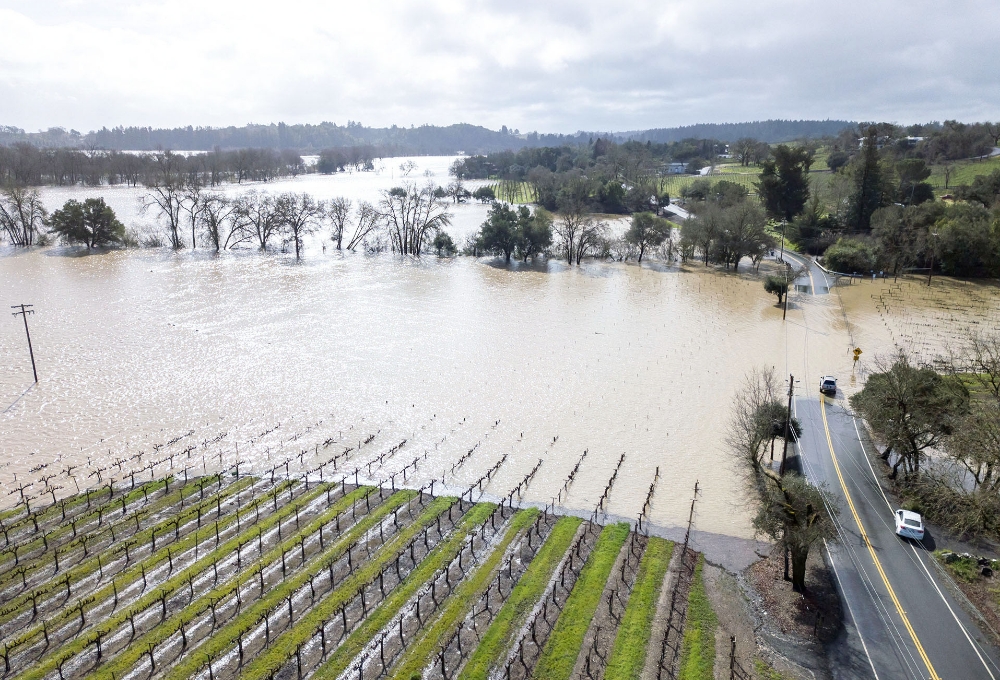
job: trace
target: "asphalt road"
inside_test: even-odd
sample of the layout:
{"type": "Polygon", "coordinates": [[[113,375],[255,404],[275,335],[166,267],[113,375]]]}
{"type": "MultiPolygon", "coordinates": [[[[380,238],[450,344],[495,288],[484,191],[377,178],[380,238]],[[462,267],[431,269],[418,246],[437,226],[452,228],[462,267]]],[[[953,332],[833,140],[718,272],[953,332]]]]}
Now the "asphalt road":
{"type": "MultiPolygon", "coordinates": [[[[844,640],[832,649],[835,678],[1000,680],[1000,652],[956,599],[953,586],[935,563],[931,552],[937,547],[931,530],[921,543],[895,536],[892,504],[877,478],[870,459],[871,447],[861,423],[855,420],[841,392],[835,398],[818,395],[818,374],[802,381],[792,406],[803,427],[803,435],[798,447],[800,460],[795,461],[812,482],[825,484],[836,506],[839,540],[825,547],[846,611],[844,640]]],[[[795,282],[799,293],[823,295],[830,291],[825,274],[814,264],[794,255],[790,259],[809,265],[806,274],[795,282]]]]}

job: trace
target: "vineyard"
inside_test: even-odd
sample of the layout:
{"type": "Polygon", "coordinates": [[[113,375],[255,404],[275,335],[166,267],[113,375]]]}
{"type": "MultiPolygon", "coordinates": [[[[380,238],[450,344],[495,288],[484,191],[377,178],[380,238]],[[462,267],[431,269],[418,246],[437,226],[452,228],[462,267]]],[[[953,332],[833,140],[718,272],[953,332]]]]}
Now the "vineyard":
{"type": "MultiPolygon", "coordinates": [[[[647,513],[656,492],[654,479],[637,523],[600,524],[601,514],[625,457],[621,457],[590,520],[520,504],[542,461],[502,495],[484,495],[506,455],[459,493],[434,495],[435,481],[419,489],[401,488],[423,463],[419,455],[380,481],[366,483],[399,454],[405,441],[382,450],[364,463],[347,465],[360,449],[377,450],[373,435],[320,461],[321,445],[297,458],[301,471],[291,474],[292,459],[250,474],[238,462],[214,474],[193,474],[192,447],[170,455],[171,474],[153,474],[167,459],[106,479],[108,469],[90,489],[57,499],[53,474],[44,479],[52,494],[32,496],[22,484],[18,504],[0,514],[0,640],[4,677],[118,680],[131,679],[412,678],[711,678],[715,651],[714,620],[685,627],[687,602],[701,596],[699,557],[691,548],[648,535],[647,513]]],[[[580,463],[566,479],[564,491],[571,487],[580,463]]]]}

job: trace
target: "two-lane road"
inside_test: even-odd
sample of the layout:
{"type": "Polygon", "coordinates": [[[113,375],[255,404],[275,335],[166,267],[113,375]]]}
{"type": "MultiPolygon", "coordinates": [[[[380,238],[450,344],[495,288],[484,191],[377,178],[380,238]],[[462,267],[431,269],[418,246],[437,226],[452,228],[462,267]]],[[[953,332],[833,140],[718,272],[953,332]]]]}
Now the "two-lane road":
{"type": "Polygon", "coordinates": [[[855,343],[843,307],[830,299],[830,281],[824,271],[808,258],[786,251],[785,258],[806,269],[795,282],[796,314],[788,316],[800,335],[786,335],[786,356],[791,357],[787,343],[803,338],[801,379],[793,408],[804,429],[798,448],[802,470],[812,482],[824,484],[836,504],[839,540],[826,546],[828,562],[832,565],[845,608],[846,643],[834,647],[833,670],[835,678],[963,680],[1000,680],[1000,650],[959,603],[946,576],[942,576],[930,552],[936,548],[932,533],[921,544],[895,536],[892,503],[881,487],[869,456],[872,452],[862,424],[851,415],[843,392],[835,399],[818,395],[818,383],[831,349],[848,355],[855,343]],[[812,364],[809,357],[824,357],[824,367],[812,364]],[[835,340],[842,334],[843,345],[835,340]]]}
{"type": "Polygon", "coordinates": [[[952,595],[948,586],[932,562],[933,536],[922,544],[895,536],[892,507],[876,477],[857,422],[840,401],[816,394],[799,397],[794,406],[804,430],[800,448],[804,471],[813,482],[824,483],[838,505],[839,542],[829,544],[829,554],[847,609],[849,643],[835,663],[837,677],[860,677],[957,680],[974,679],[1000,680],[1000,654],[952,595]]]}

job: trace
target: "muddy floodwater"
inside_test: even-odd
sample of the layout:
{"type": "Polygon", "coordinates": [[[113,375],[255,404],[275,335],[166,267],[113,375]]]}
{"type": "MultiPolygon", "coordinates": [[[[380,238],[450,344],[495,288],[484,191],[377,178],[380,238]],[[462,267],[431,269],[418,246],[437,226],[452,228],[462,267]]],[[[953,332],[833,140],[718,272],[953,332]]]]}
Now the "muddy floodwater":
{"type": "Polygon", "coordinates": [[[41,382],[21,397],[32,381],[21,324],[11,316],[2,326],[2,392],[4,411],[0,478],[7,488],[40,464],[105,466],[193,431],[169,448],[180,451],[196,443],[195,459],[209,466],[233,462],[236,453],[263,469],[307,447],[315,460],[315,445],[333,437],[349,445],[378,434],[354,460],[361,462],[407,438],[382,472],[393,472],[423,453],[414,484],[448,473],[448,486],[460,489],[506,453],[510,457],[489,487],[500,494],[513,486],[541,457],[545,461],[526,499],[549,502],[585,449],[589,452],[563,504],[581,510],[594,506],[622,452],[627,456],[610,498],[610,512],[637,516],[658,465],[660,470],[653,521],[675,524],[684,516],[696,479],[704,488],[698,526],[719,533],[747,536],[746,518],[730,506],[735,488],[721,449],[720,434],[739,375],[755,360],[784,361],[779,312],[756,281],[703,273],[597,263],[574,269],[559,263],[506,269],[488,260],[315,255],[300,264],[281,257],[135,251],[77,257],[52,249],[4,256],[0,263],[0,282],[5,302],[31,301],[39,312],[29,319],[41,382]],[[472,457],[452,476],[450,466],[477,444],[472,457]],[[226,432],[216,444],[201,444],[226,432]]]}
{"type": "MultiPolygon", "coordinates": [[[[793,294],[787,322],[758,279],[687,265],[590,263],[578,268],[553,261],[507,267],[491,259],[425,257],[420,260],[322,251],[314,241],[301,264],[281,254],[146,250],[83,254],[76,248],[0,252],[1,304],[31,303],[38,312],[29,318],[40,381],[33,387],[23,327],[12,315],[0,323],[0,473],[4,505],[15,502],[19,485],[34,481],[31,493],[40,494],[47,474],[63,494],[132,469],[213,471],[241,459],[245,469],[265,470],[288,460],[291,471],[307,469],[353,447],[338,463],[338,471],[359,469],[360,479],[418,486],[440,479],[434,490],[461,491],[507,456],[483,490],[495,497],[507,494],[540,460],[544,461],[522,500],[588,513],[598,502],[622,454],[626,454],[605,509],[611,514],[635,519],[660,468],[650,519],[660,528],[684,525],[696,480],[701,489],[694,519],[700,532],[745,539],[753,534],[724,445],[724,429],[741,377],[752,365],[772,365],[781,376],[796,375],[798,393],[811,398],[819,375],[837,374],[848,392],[852,389],[850,350],[856,342],[871,359],[931,315],[900,310],[930,308],[916,284],[897,289],[892,319],[879,305],[880,282],[844,287],[827,295],[793,294]],[[566,478],[585,452],[577,474],[566,491],[566,478]]],[[[995,288],[973,289],[995,303],[995,288]]],[[[959,313],[968,315],[989,304],[977,302],[959,313]]]]}

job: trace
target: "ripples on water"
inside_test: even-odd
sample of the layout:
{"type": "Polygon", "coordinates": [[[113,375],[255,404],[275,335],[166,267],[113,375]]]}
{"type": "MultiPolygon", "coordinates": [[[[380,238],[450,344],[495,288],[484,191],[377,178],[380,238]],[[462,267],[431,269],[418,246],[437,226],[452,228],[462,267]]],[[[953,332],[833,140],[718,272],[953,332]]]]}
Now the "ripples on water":
{"type": "MultiPolygon", "coordinates": [[[[780,361],[780,314],[755,280],[599,262],[574,269],[555,262],[507,268],[487,260],[425,258],[420,261],[314,252],[300,264],[281,256],[134,251],[75,256],[69,250],[49,249],[28,253],[9,253],[0,260],[0,284],[5,300],[32,302],[39,312],[30,319],[41,381],[2,416],[3,484],[43,463],[108,465],[192,430],[196,432],[173,450],[229,433],[222,441],[193,453],[231,462],[239,440],[241,457],[262,468],[334,437],[348,443],[378,431],[365,456],[409,440],[381,471],[392,473],[426,450],[429,454],[410,483],[426,483],[478,443],[476,452],[448,483],[457,490],[506,453],[510,458],[490,487],[497,495],[509,489],[542,457],[545,461],[526,499],[548,502],[585,448],[590,451],[565,504],[578,510],[593,508],[621,452],[628,456],[611,497],[610,512],[636,516],[658,464],[662,473],[652,519],[665,524],[681,523],[696,478],[706,491],[698,515],[700,529],[746,536],[747,518],[733,515],[735,487],[721,447],[721,430],[736,383],[755,353],[780,361]],[[247,442],[279,423],[282,427],[250,446],[247,442]],[[287,440],[309,427],[313,429],[294,443],[287,440]]],[[[1,326],[3,406],[14,401],[31,382],[21,325],[10,320],[1,326]]]]}

